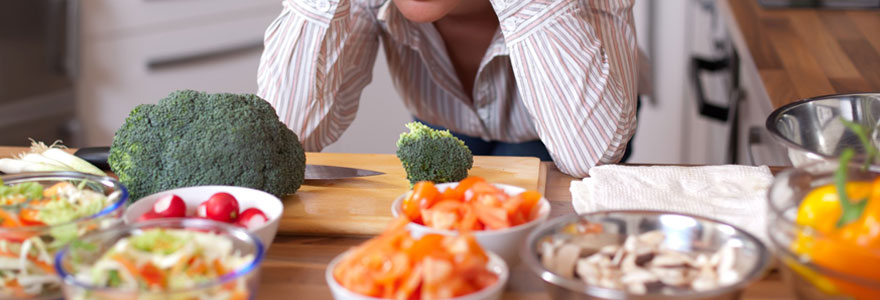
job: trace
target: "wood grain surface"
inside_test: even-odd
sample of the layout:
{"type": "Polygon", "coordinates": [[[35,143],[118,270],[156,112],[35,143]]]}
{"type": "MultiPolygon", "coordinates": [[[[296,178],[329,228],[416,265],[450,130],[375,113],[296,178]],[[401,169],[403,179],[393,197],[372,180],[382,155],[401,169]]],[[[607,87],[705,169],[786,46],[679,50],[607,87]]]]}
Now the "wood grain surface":
{"type": "MultiPolygon", "coordinates": [[[[351,154],[329,153],[307,153],[307,163],[366,169],[386,173],[382,175],[340,180],[308,181],[294,194],[283,199],[285,208],[281,221],[279,232],[291,234],[346,235],[369,235],[381,233],[391,219],[391,205],[394,200],[408,191],[410,187],[406,174],[398,158],[391,154],[351,154]]],[[[540,185],[541,165],[539,159],[532,157],[475,156],[474,165],[468,174],[483,177],[490,182],[508,184],[529,189],[544,190],[540,185]]]]}
{"type": "Polygon", "coordinates": [[[720,8],[729,10],[735,21],[731,28],[742,34],[751,57],[764,84],[772,106],[776,108],[800,99],[838,93],[880,92],[880,10],[788,9],[766,9],[755,0],[724,0],[720,8]]]}

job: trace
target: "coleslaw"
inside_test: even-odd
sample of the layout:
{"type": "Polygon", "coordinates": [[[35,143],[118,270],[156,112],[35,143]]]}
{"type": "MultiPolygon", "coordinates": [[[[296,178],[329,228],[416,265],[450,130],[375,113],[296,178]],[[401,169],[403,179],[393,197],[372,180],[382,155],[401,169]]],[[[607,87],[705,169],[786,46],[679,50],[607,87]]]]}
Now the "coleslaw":
{"type": "MultiPolygon", "coordinates": [[[[245,280],[238,278],[211,288],[211,284],[220,281],[224,275],[229,275],[251,263],[255,259],[252,254],[243,255],[234,248],[233,242],[230,238],[214,233],[182,229],[152,228],[144,230],[139,234],[120,239],[97,259],[91,266],[81,268],[74,275],[78,281],[100,288],[110,288],[129,295],[137,294],[139,299],[248,299],[249,295],[245,280]],[[175,292],[182,290],[191,291],[182,293],[175,292]],[[198,290],[199,286],[208,288],[198,290]]],[[[77,296],[87,299],[91,296],[88,292],[77,296]]]]}
{"type": "Polygon", "coordinates": [[[119,193],[108,196],[65,181],[61,181],[47,188],[37,182],[26,182],[13,185],[0,185],[0,297],[33,298],[50,297],[59,293],[61,285],[53,267],[53,254],[63,246],[89,230],[99,227],[98,225],[80,226],[72,221],[97,214],[119,197],[119,193]]]}

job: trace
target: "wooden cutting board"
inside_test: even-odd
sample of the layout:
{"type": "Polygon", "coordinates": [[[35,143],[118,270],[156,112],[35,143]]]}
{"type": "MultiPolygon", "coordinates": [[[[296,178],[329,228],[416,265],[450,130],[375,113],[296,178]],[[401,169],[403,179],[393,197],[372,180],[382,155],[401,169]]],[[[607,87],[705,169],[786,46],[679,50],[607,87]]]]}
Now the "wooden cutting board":
{"type": "MultiPolygon", "coordinates": [[[[410,187],[400,161],[392,154],[307,153],[307,163],[366,169],[386,173],[381,175],[340,180],[306,181],[297,192],[284,198],[284,212],[281,219],[279,232],[289,234],[344,235],[373,235],[382,232],[391,220],[391,203],[398,197],[408,191],[410,187]]],[[[493,183],[503,183],[536,190],[543,193],[543,176],[539,159],[531,157],[474,156],[474,165],[468,174],[483,177],[493,183]]]]}

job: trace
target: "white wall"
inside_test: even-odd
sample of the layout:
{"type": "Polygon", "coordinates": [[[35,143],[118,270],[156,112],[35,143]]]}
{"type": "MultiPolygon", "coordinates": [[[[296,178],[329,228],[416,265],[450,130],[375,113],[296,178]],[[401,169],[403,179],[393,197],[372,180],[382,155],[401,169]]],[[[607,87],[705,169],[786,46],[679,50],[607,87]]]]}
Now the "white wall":
{"type": "Polygon", "coordinates": [[[690,0],[667,0],[661,1],[642,0],[637,2],[634,12],[639,43],[641,48],[651,57],[653,69],[653,95],[649,98],[644,98],[638,118],[638,127],[633,141],[633,153],[629,163],[682,163],[683,120],[686,101],[684,96],[687,61],[690,55],[684,49],[686,34],[686,22],[683,15],[690,0]]]}

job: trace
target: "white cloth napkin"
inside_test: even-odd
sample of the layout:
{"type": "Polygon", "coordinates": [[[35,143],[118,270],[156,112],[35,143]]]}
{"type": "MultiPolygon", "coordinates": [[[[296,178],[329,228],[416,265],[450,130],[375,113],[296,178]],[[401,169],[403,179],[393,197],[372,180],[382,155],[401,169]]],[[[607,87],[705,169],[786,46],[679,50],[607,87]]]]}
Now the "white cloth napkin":
{"type": "Polygon", "coordinates": [[[606,210],[637,209],[658,210],[690,214],[716,219],[740,227],[766,242],[766,224],[767,214],[766,193],[774,177],[767,166],[758,167],[734,165],[706,166],[697,167],[604,165],[591,168],[589,173],[590,177],[577,181],[572,181],[570,188],[575,212],[582,213],[606,210]]]}

